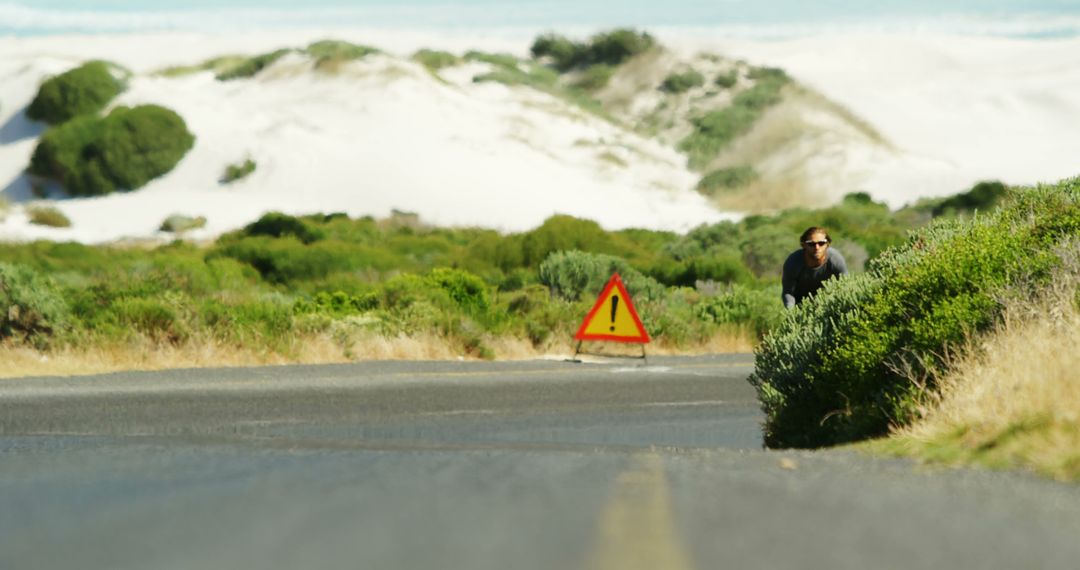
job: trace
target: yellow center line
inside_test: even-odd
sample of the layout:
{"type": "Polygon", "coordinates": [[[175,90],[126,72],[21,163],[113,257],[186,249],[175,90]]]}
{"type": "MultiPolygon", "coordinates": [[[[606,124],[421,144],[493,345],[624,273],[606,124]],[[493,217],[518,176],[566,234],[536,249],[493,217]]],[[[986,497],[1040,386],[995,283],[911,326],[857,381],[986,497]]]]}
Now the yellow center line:
{"type": "Polygon", "coordinates": [[[615,483],[612,495],[599,520],[593,546],[585,565],[586,570],[692,570],[694,567],[676,530],[672,512],[669,486],[659,455],[653,453],[641,457],[637,466],[620,474],[615,483]]]}

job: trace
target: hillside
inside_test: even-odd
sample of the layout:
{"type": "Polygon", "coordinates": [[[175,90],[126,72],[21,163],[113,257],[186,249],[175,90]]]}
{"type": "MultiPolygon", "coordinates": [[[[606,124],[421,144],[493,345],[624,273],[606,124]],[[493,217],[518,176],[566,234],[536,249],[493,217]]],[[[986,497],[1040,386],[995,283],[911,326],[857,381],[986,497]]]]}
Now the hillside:
{"type": "MultiPolygon", "coordinates": [[[[728,108],[763,81],[753,75],[767,69],[709,53],[686,57],[657,46],[615,65],[601,84],[583,83],[585,69],[558,74],[535,58],[477,52],[451,53],[452,63],[435,71],[414,57],[371,49],[326,66],[325,58],[308,49],[178,62],[174,59],[133,71],[126,89],[111,105],[161,104],[180,113],[195,136],[195,146],[174,170],[134,192],[89,199],[67,199],[61,187],[36,181],[23,172],[44,126],[26,118],[23,112],[41,81],[83,62],[78,57],[27,53],[0,63],[3,91],[0,173],[7,213],[0,225],[0,239],[66,239],[95,243],[127,238],[171,238],[158,230],[169,216],[205,217],[205,226],[186,234],[200,240],[246,224],[271,209],[296,214],[339,211],[355,216],[411,212],[436,225],[481,226],[516,232],[533,227],[557,212],[598,220],[609,229],[633,227],[680,230],[737,216],[739,212],[833,201],[859,188],[859,172],[851,157],[873,157],[894,152],[877,133],[840,107],[784,76],[776,100],[763,103],[745,129],[697,162],[685,144],[699,119],[728,108]],[[45,199],[71,222],[66,228],[30,224],[26,205],[45,199]],[[710,78],[708,83],[676,92],[663,86],[667,77],[692,70],[710,78]],[[220,68],[262,58],[252,73],[223,81],[220,68]],[[705,188],[700,184],[707,173],[729,170],[747,175],[705,188]],[[228,168],[249,161],[255,169],[248,176],[225,185],[228,168]],[[713,78],[733,74],[734,84],[718,87],[713,78]]],[[[123,53],[113,59],[124,66],[123,53]]]]}

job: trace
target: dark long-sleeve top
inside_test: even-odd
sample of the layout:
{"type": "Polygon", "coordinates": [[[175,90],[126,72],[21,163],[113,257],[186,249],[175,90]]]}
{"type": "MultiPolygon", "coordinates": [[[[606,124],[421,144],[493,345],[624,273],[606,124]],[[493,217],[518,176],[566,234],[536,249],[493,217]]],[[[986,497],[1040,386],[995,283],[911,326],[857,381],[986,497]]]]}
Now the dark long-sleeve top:
{"type": "Polygon", "coordinates": [[[827,251],[826,260],[822,265],[816,268],[811,268],[806,265],[803,249],[798,250],[789,255],[783,266],[782,281],[782,298],[786,308],[791,308],[818,290],[826,279],[836,276],[847,274],[846,262],[841,254],[836,250],[830,247],[827,251]]]}

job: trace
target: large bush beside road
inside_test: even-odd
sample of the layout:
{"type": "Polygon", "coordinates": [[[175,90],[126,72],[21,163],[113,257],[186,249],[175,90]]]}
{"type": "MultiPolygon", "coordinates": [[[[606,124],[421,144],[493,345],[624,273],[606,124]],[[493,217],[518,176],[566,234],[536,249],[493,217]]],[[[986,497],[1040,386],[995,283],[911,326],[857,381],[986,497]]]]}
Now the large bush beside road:
{"type": "Polygon", "coordinates": [[[1052,252],[1059,242],[1080,233],[1080,178],[1058,184],[1013,192],[1006,208],[968,219],[945,219],[913,232],[903,246],[887,250],[870,263],[867,273],[829,282],[812,301],[797,306],[757,349],[757,368],[751,379],[758,391],[767,419],[765,427],[766,444],[775,447],[814,447],[841,443],[884,434],[891,425],[904,424],[917,417],[927,395],[934,391],[936,380],[948,367],[950,352],[995,323],[1004,297],[1029,295],[1045,281],[1060,258],[1052,252]]]}

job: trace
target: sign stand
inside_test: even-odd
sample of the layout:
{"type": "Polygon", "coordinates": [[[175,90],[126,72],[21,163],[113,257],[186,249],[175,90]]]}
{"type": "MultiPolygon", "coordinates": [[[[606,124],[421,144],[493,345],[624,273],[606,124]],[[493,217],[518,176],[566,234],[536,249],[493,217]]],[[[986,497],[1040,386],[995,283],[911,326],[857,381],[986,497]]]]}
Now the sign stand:
{"type": "Polygon", "coordinates": [[[640,358],[647,364],[645,345],[651,340],[645,330],[619,274],[615,272],[600,294],[597,301],[582,323],[574,338],[578,341],[574,355],[574,360],[580,362],[577,357],[581,352],[582,343],[587,340],[605,341],[640,344],[642,351],[641,357],[590,353],[601,356],[640,358]]]}

